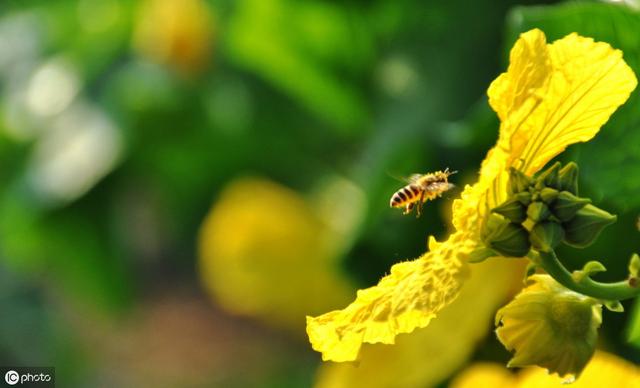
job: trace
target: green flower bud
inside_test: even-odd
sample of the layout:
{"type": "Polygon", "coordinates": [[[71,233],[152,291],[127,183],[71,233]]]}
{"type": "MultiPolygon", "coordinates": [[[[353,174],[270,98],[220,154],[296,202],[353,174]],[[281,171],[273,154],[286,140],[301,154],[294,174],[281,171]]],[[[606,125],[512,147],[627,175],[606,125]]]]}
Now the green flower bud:
{"type": "Polygon", "coordinates": [[[553,203],[558,196],[559,194],[558,190],[549,187],[545,187],[541,191],[540,190],[539,197],[545,204],[549,205],[553,203]]]}
{"type": "Polygon", "coordinates": [[[559,185],[558,176],[560,168],[560,162],[555,162],[551,167],[544,171],[536,178],[535,185],[536,189],[541,190],[545,187],[549,187],[553,188],[558,189],[559,185]]]}
{"type": "Polygon", "coordinates": [[[591,203],[591,199],[577,197],[568,191],[561,191],[558,195],[554,203],[550,207],[551,212],[562,222],[566,222],[572,219],[579,210],[583,208],[588,204],[591,203]]]}
{"type": "Polygon", "coordinates": [[[558,176],[559,186],[559,190],[569,191],[575,195],[578,195],[578,166],[575,162],[570,162],[562,168],[559,172],[558,176]]]}
{"type": "Polygon", "coordinates": [[[549,209],[547,205],[541,202],[533,202],[528,206],[527,213],[528,217],[534,222],[538,222],[546,220],[551,214],[549,209]]]}
{"type": "Polygon", "coordinates": [[[595,274],[601,272],[605,272],[606,268],[603,264],[597,261],[589,261],[583,266],[582,270],[574,271],[571,275],[576,282],[582,282],[585,278],[590,277],[595,274]]]}
{"type": "Polygon", "coordinates": [[[521,257],[526,255],[530,249],[530,245],[527,230],[519,224],[509,222],[501,217],[492,215],[489,219],[485,227],[483,242],[488,247],[501,255],[509,257],[521,257]]]}
{"type": "Polygon", "coordinates": [[[516,194],[527,190],[532,183],[532,179],[524,174],[524,173],[512,167],[510,167],[509,174],[510,178],[509,180],[511,193],[516,194]]]}
{"type": "Polygon", "coordinates": [[[532,194],[527,191],[523,191],[525,192],[516,193],[514,197],[518,199],[519,202],[526,206],[527,206],[531,203],[532,199],[532,194]]]}
{"type": "Polygon", "coordinates": [[[604,305],[607,309],[608,310],[612,312],[616,312],[620,313],[624,312],[624,308],[622,304],[618,301],[606,301],[605,300],[604,305]]]}
{"type": "Polygon", "coordinates": [[[503,216],[512,222],[519,223],[523,222],[527,217],[527,211],[525,206],[514,196],[509,199],[499,206],[493,209],[492,208],[492,212],[499,214],[503,216]]]}
{"type": "Polygon", "coordinates": [[[529,235],[530,242],[533,248],[539,251],[548,252],[554,249],[563,239],[564,235],[564,231],[560,225],[551,221],[545,221],[536,224],[532,229],[529,235]]]}
{"type": "Polygon", "coordinates": [[[602,306],[598,301],[566,289],[548,275],[534,275],[529,279],[533,282],[517,295],[515,299],[498,311],[496,316],[497,336],[501,343],[509,350],[515,350],[514,357],[508,362],[508,367],[521,367],[535,365],[546,368],[552,373],[557,373],[561,376],[578,377],[594,353],[597,340],[597,330],[602,321],[602,306]]]}
{"type": "Polygon", "coordinates": [[[617,217],[607,212],[592,205],[588,204],[580,209],[570,221],[562,224],[565,232],[564,242],[569,245],[579,248],[583,248],[593,243],[601,231],[607,226],[615,222],[617,217]]]}
{"type": "Polygon", "coordinates": [[[491,213],[485,222],[484,226],[481,230],[481,240],[484,242],[495,235],[496,231],[500,229],[504,223],[508,223],[508,221],[504,219],[504,217],[491,213]]]}
{"type": "Polygon", "coordinates": [[[631,258],[629,263],[628,270],[629,268],[630,277],[636,278],[640,277],[640,257],[638,254],[634,253],[631,258]]]}

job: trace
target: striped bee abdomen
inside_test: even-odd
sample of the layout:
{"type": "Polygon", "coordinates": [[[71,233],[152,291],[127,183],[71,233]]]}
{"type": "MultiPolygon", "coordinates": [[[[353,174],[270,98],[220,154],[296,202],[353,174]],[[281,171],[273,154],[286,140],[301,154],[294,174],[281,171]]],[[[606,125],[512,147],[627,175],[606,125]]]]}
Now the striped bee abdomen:
{"type": "Polygon", "coordinates": [[[420,188],[416,184],[411,184],[404,187],[399,190],[391,197],[390,206],[393,207],[402,207],[409,203],[417,201],[421,192],[420,188]]]}

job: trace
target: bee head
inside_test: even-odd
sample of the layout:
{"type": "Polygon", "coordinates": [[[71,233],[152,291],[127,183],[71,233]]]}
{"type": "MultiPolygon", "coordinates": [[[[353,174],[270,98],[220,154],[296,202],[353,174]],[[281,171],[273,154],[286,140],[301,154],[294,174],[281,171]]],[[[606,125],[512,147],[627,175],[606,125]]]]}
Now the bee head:
{"type": "Polygon", "coordinates": [[[443,173],[448,177],[457,173],[459,172],[457,170],[451,171],[450,171],[448,167],[444,170],[444,172],[443,173]]]}

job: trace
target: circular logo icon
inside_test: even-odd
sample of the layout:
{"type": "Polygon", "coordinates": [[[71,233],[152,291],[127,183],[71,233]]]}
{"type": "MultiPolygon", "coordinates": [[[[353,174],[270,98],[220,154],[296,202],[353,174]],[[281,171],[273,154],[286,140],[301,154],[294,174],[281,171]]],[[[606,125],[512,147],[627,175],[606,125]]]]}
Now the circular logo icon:
{"type": "Polygon", "coordinates": [[[5,373],[5,382],[10,385],[14,385],[18,383],[20,377],[19,373],[13,370],[11,370],[5,373]]]}

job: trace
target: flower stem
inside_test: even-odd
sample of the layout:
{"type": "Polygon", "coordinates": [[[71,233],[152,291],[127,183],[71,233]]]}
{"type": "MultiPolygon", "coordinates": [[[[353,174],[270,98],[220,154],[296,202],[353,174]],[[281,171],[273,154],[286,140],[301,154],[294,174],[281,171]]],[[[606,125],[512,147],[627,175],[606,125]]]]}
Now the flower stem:
{"type": "Polygon", "coordinates": [[[623,281],[611,283],[603,283],[592,280],[589,276],[585,276],[578,282],[567,269],[561,263],[553,250],[549,252],[539,252],[539,257],[538,264],[550,275],[557,281],[565,287],[578,293],[598,299],[614,301],[629,299],[640,295],[640,287],[632,287],[627,281],[623,281]]]}

